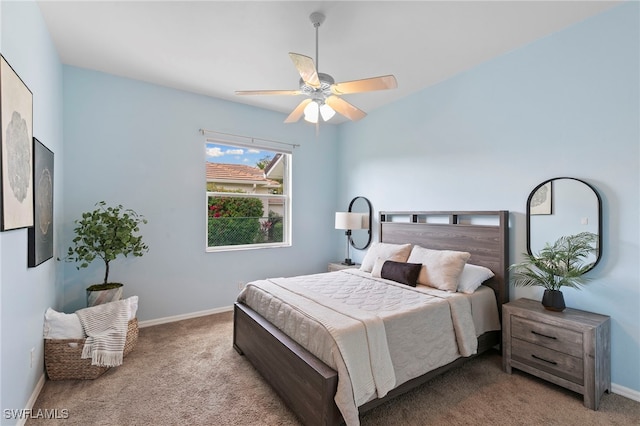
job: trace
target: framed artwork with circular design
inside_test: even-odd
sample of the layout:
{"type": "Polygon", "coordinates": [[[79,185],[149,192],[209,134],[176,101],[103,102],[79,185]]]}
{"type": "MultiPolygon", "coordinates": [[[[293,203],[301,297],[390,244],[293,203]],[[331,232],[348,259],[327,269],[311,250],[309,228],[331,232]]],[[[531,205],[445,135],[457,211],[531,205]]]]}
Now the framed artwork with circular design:
{"type": "Polygon", "coordinates": [[[54,153],[35,138],[33,138],[33,150],[34,154],[33,158],[34,170],[33,178],[34,186],[34,226],[28,229],[28,267],[34,267],[53,257],[53,189],[54,153]]]}
{"type": "Polygon", "coordinates": [[[0,148],[1,168],[0,179],[1,183],[0,230],[5,231],[33,226],[34,219],[33,214],[32,148],[33,126],[33,94],[1,54],[0,56],[0,148]]]}

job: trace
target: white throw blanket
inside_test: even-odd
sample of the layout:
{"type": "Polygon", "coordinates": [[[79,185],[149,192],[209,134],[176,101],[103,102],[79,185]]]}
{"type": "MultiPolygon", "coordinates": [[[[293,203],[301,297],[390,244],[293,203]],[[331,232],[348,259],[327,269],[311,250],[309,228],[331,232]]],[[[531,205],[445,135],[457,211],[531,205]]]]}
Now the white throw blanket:
{"type": "MultiPolygon", "coordinates": [[[[351,379],[356,406],[362,405],[375,395],[379,398],[384,397],[396,384],[393,366],[388,347],[384,324],[381,318],[374,313],[365,311],[345,304],[339,301],[291,284],[285,279],[270,279],[269,282],[309,300],[316,302],[320,305],[306,303],[306,313],[310,315],[325,326],[336,342],[341,351],[345,363],[351,379]],[[354,321],[348,324],[345,317],[349,318],[354,321]]],[[[268,288],[272,294],[285,297],[276,287],[268,288]]]]}
{"type": "Polygon", "coordinates": [[[123,361],[123,354],[128,326],[129,304],[125,299],[79,310],[76,312],[87,336],[81,358],[92,358],[92,365],[109,367],[120,366],[123,361]]]}

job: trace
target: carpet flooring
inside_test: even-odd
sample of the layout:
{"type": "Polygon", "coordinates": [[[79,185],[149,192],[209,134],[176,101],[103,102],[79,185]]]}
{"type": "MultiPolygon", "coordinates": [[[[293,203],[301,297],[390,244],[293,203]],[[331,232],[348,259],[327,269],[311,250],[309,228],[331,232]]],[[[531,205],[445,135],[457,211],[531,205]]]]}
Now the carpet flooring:
{"type": "MultiPolygon", "coordinates": [[[[110,369],[98,379],[89,381],[73,380],[46,382],[33,408],[33,413],[43,410],[57,410],[59,419],[30,418],[26,425],[123,425],[299,425],[297,420],[248,362],[232,349],[232,313],[223,313],[140,329],[138,344],[122,366],[110,369]]],[[[502,372],[500,353],[492,352],[478,357],[361,416],[362,426],[392,425],[640,425],[640,403],[615,394],[604,394],[598,412],[585,408],[579,395],[516,370],[510,375],[502,372]]]]}

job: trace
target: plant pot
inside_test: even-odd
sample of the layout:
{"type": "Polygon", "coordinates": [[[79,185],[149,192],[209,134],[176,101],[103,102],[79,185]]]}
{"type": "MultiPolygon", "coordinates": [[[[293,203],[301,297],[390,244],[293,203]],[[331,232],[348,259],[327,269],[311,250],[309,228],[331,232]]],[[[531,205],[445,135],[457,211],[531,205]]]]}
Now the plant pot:
{"type": "Polygon", "coordinates": [[[102,304],[120,300],[122,299],[123,288],[123,284],[116,283],[108,285],[112,288],[101,289],[100,286],[92,286],[87,289],[87,306],[90,307],[102,304]]]}
{"type": "Polygon", "coordinates": [[[561,312],[566,308],[562,291],[558,290],[545,290],[543,296],[541,303],[547,310],[561,312]]]}

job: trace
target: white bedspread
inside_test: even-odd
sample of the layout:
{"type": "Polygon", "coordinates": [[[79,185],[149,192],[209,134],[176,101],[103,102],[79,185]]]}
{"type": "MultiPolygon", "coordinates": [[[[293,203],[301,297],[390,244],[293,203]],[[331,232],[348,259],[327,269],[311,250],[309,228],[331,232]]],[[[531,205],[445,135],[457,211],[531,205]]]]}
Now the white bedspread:
{"type": "Polygon", "coordinates": [[[297,307],[303,307],[303,312],[323,325],[334,339],[339,349],[350,377],[356,406],[369,401],[373,396],[384,397],[388,391],[395,387],[395,375],[388,348],[384,325],[382,319],[373,313],[359,309],[305,288],[288,279],[281,278],[262,281],[259,284],[261,289],[282,300],[297,307]]]}
{"type": "Polygon", "coordinates": [[[416,289],[384,279],[371,278],[370,274],[351,269],[334,272],[295,277],[256,281],[248,284],[238,298],[338,372],[338,387],[335,400],[348,426],[359,424],[358,407],[369,400],[383,396],[394,387],[463,356],[474,355],[478,349],[470,299],[467,295],[420,288],[416,289]]]}

